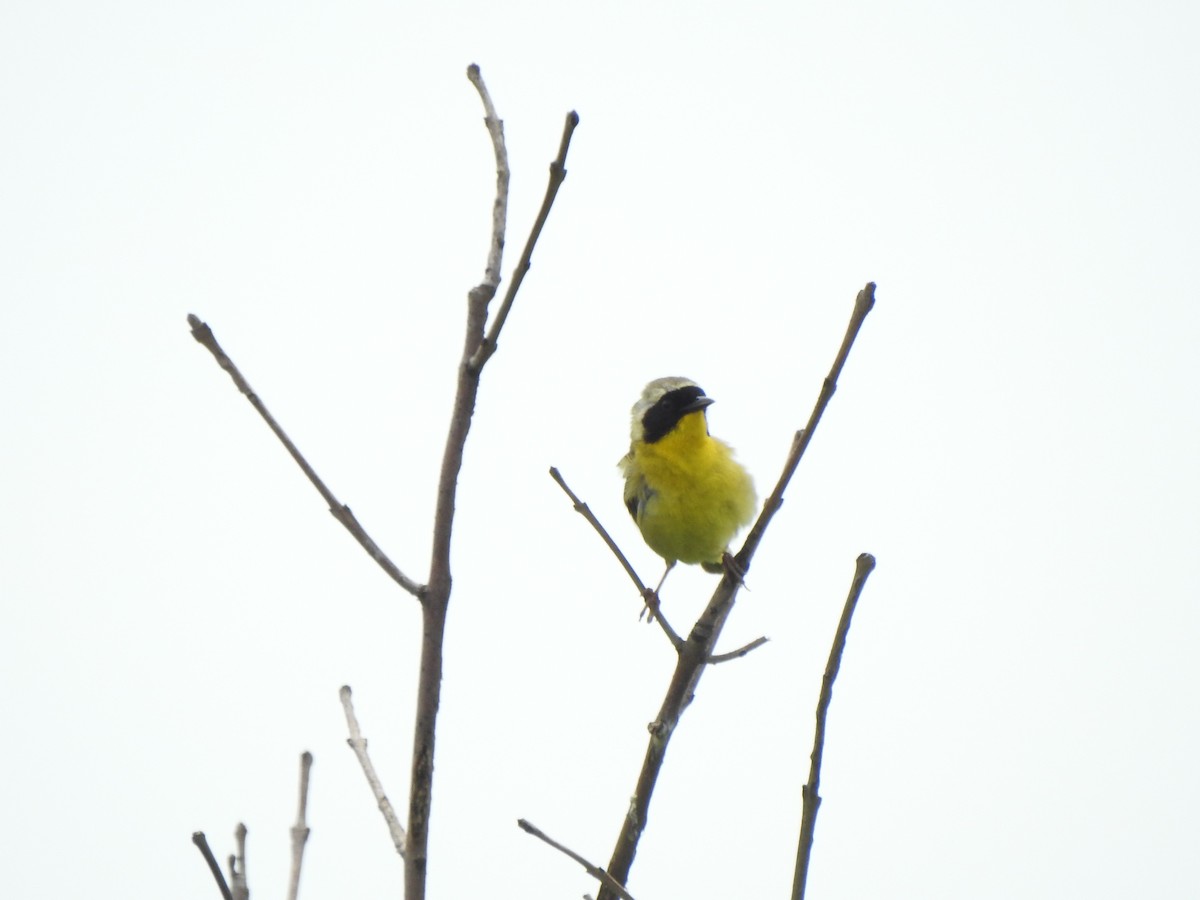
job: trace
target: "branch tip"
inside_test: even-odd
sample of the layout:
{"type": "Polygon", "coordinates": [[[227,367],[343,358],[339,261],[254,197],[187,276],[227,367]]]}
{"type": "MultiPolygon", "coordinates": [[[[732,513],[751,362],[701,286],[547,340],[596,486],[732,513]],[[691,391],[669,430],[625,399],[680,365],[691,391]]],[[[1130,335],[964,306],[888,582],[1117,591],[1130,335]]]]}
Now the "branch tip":
{"type": "Polygon", "coordinates": [[[839,671],[854,611],[875,561],[871,554],[865,552],[857,557],[855,572],[835,634],[822,680],[815,717],[813,748],[810,757],[810,769],[808,781],[802,788],[802,816],[791,900],[804,900],[817,814],[821,801],[819,793],[820,777],[824,746],[827,714],[832,700],[833,686],[839,671]]]}
{"type": "Polygon", "coordinates": [[[221,869],[220,865],[208,844],[204,831],[197,831],[192,834],[192,841],[200,851],[215,880],[224,900],[232,900],[232,893],[221,869]]]}
{"type": "Polygon", "coordinates": [[[579,864],[593,877],[600,881],[603,889],[610,890],[623,900],[634,900],[621,883],[616,880],[603,869],[593,864],[576,852],[551,838],[531,823],[522,818],[517,821],[518,826],[527,833],[537,838],[570,858],[579,864]]]}
{"type": "Polygon", "coordinates": [[[406,833],[398,818],[369,757],[367,750],[367,739],[362,735],[351,699],[351,687],[345,684],[339,691],[350,735],[346,742],[358,759],[373,795],[388,827],[394,846],[401,858],[406,858],[405,849],[406,833]]]}

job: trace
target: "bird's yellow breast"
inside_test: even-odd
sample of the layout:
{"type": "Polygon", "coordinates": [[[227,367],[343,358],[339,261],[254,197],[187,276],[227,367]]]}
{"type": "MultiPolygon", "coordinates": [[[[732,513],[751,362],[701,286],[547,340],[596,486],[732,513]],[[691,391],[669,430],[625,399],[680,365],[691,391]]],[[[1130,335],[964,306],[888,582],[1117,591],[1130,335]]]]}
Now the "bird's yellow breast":
{"type": "Polygon", "coordinates": [[[689,563],[719,563],[732,538],[753,516],[756,499],[752,482],[746,471],[734,460],[730,446],[708,434],[705,413],[701,410],[685,415],[667,435],[652,443],[636,441],[621,465],[626,478],[625,499],[647,544],[665,560],[689,563]]]}

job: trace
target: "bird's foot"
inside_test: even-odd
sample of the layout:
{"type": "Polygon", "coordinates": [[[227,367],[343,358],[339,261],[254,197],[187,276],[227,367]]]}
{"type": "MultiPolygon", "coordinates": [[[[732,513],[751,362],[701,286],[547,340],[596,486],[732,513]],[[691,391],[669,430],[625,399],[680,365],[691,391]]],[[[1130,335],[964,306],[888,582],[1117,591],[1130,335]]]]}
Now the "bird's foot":
{"type": "Polygon", "coordinates": [[[722,554],[722,567],[726,573],[736,581],[742,588],[749,589],[745,582],[744,578],[746,574],[746,570],[739,564],[734,555],[727,551],[722,554]]]}
{"type": "Polygon", "coordinates": [[[639,622],[645,617],[647,624],[652,624],[659,612],[659,600],[657,589],[646,588],[643,593],[643,597],[645,605],[639,615],[639,622]]]}

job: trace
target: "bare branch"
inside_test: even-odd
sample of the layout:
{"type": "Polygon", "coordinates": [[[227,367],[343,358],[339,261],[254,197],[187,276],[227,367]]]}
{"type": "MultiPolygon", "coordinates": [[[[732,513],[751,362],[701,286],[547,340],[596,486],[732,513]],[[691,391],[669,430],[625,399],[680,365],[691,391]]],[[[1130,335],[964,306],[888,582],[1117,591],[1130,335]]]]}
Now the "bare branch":
{"type": "Polygon", "coordinates": [[[237,367],[218,343],[210,327],[196,316],[189,313],[187,318],[193,337],[211,353],[218,363],[231,377],[238,389],[258,412],[327,503],[331,512],[390,577],[411,594],[420,597],[424,588],[402,573],[383,552],[356,519],[350,509],[336,498],[269,412],[260,398],[252,389],[237,367]]]}
{"type": "Polygon", "coordinates": [[[875,559],[870,553],[863,553],[857,558],[855,575],[837,628],[824,674],[816,714],[816,722],[808,783],[802,789],[803,806],[801,827],[791,900],[803,900],[804,896],[818,809],[820,805],[819,784],[827,714],[832,698],[832,688],[839,670],[853,614],[867,579],[875,567],[875,559]]]}
{"type": "Polygon", "coordinates": [[[313,757],[310,752],[306,751],[301,756],[299,799],[297,819],[291,830],[292,850],[292,862],[287,896],[288,900],[296,900],[305,846],[310,833],[306,820],[309,780],[313,757]]]}
{"type": "Polygon", "coordinates": [[[793,475],[837,387],[837,381],[848,357],[849,352],[867,316],[874,306],[876,285],[871,281],[857,294],[854,309],[841,345],[829,372],[824,380],[816,403],[811,413],[806,427],[797,432],[782,472],[774,489],[765,502],[763,509],[736,557],[737,562],[744,572],[748,571],[751,560],[771,520],[782,504],[783,494],[793,475]]]}
{"type": "Polygon", "coordinates": [[[246,837],[248,831],[244,823],[239,823],[235,831],[236,852],[229,859],[232,900],[249,900],[249,891],[247,879],[245,856],[246,837]]]}
{"type": "Polygon", "coordinates": [[[363,770],[369,786],[388,827],[395,848],[403,859],[405,852],[405,830],[399,821],[394,809],[387,796],[367,752],[367,740],[362,736],[353,706],[351,688],[347,685],[340,689],[339,694],[346,717],[350,736],[346,742],[356,755],[363,770]]]}
{"type": "Polygon", "coordinates": [[[551,185],[504,301],[492,325],[490,346],[484,339],[488,306],[495,292],[486,282],[469,291],[464,344],[438,485],[429,579],[422,603],[422,639],[417,692],[406,841],[405,846],[405,900],[425,900],[427,859],[436,727],[442,681],[444,632],[451,587],[450,548],[458,480],[463,465],[463,454],[477,398],[482,369],[495,350],[495,338],[503,324],[528,267],[532,249],[545,222],[558,187],[565,176],[565,159],[573,124],[564,135],[557,158],[551,166],[551,185]]]}
{"type": "Polygon", "coordinates": [[[603,540],[620,563],[635,585],[639,594],[644,597],[649,593],[653,593],[642,581],[627,558],[591,510],[589,506],[578,497],[566,483],[559,470],[555,467],[550,467],[549,473],[552,478],[568,496],[571,500],[575,511],[579,513],[588,521],[603,540]]]}
{"type": "MultiPolygon", "coordinates": [[[[769,522],[782,503],[782,495],[815,428],[836,387],[836,382],[855,338],[874,301],[874,284],[870,283],[858,295],[847,332],[830,372],[824,383],[806,429],[797,434],[778,483],[736,559],[736,566],[726,566],[725,573],[707,606],[694,625],[683,646],[657,718],[650,725],[651,735],[630,808],[623,822],[607,871],[620,883],[627,881],[647,819],[652,795],[673,733],[684,710],[691,702],[700,679],[711,658],[717,640],[732,609],[744,575],[769,522]]],[[[603,886],[596,900],[614,900],[614,894],[603,886]]]]}
{"type": "Polygon", "coordinates": [[[659,600],[655,591],[645,586],[627,558],[591,510],[589,506],[578,497],[566,483],[557,467],[551,467],[549,471],[551,476],[572,501],[574,510],[584,517],[603,540],[623,567],[637,588],[650,612],[651,621],[657,621],[677,652],[682,648],[683,640],[662,615],[659,600]]]}
{"type": "Polygon", "coordinates": [[[563,845],[552,839],[531,823],[524,819],[519,819],[517,824],[521,829],[534,836],[566,855],[579,864],[593,877],[597,879],[624,900],[635,900],[624,887],[602,869],[594,865],[583,857],[563,845]]]}
{"type": "Polygon", "coordinates": [[[192,841],[199,849],[215,880],[224,900],[232,900],[232,895],[229,887],[218,863],[209,846],[205,833],[200,830],[192,834],[192,841]]]}
{"type": "Polygon", "coordinates": [[[500,271],[505,238],[507,208],[510,174],[502,122],[498,116],[489,93],[481,75],[479,65],[471,64],[467,71],[468,77],[479,93],[485,109],[485,124],[492,139],[497,171],[497,186],[493,209],[493,228],[491,245],[486,266],[484,284],[490,288],[493,296],[500,282],[501,276],[500,271]]]}
{"type": "Polygon", "coordinates": [[[739,649],[725,653],[710,656],[707,661],[710,664],[718,664],[743,657],[754,650],[768,642],[769,638],[762,636],[750,642],[739,649]]]}
{"type": "Polygon", "coordinates": [[[487,336],[471,358],[468,366],[478,371],[497,348],[499,335],[504,325],[525,275],[531,266],[532,253],[546,221],[560,186],[565,179],[567,172],[565,165],[568,150],[573,133],[579,122],[579,115],[573,110],[566,117],[558,155],[550,165],[549,181],[542,205],[536,218],[519,261],[512,273],[505,297],[493,320],[487,336]]]}

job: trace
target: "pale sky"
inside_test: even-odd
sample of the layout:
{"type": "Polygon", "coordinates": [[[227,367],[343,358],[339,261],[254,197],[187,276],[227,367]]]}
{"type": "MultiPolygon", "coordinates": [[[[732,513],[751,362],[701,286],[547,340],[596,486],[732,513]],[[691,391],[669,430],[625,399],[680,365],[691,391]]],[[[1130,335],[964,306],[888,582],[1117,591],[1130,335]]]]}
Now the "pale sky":
{"type": "MultiPolygon", "coordinates": [[[[523,242],[569,109],[580,113],[566,180],[483,387],[461,481],[430,856],[429,897],[576,898],[596,887],[578,866],[516,829],[522,816],[600,865],[607,863],[674,660],[661,633],[636,621],[640,603],[622,570],[545,473],[556,464],[651,581],[661,569],[623,510],[617,460],[628,448],[628,411],[645,381],[668,374],[695,378],[713,398],[711,431],[734,445],[766,495],[834,357],[858,289],[875,280],[878,300],[721,640],[725,650],[766,634],[767,646],[707,673],[674,738],[629,887],[638,900],[788,896],[820,674],[859,552],[878,557],[854,623],[831,711],[809,894],[812,898],[1193,898],[1200,798],[1200,593],[1194,560],[1200,529],[1200,319],[1192,279],[1200,238],[1199,8],[1184,2],[504,4],[11,2],[0,9],[0,364],[6,510],[0,535],[0,838],[9,897],[218,897],[190,835],[203,829],[222,858],[245,821],[253,896],[284,895],[300,752],[314,752],[303,897],[400,897],[403,870],[346,739],[338,688],[349,683],[381,778],[399,809],[406,805],[420,613],[353,542],[185,325],[188,312],[204,319],[318,471],[404,571],[425,578],[433,500],[468,292],[484,272],[494,180],[492,152],[466,66],[478,62],[505,123],[513,174],[506,276],[523,242]]],[[[683,569],[663,589],[667,613],[686,630],[716,579],[683,569]]]]}

